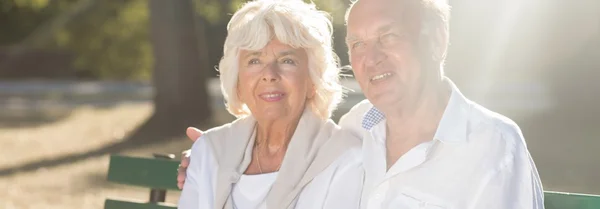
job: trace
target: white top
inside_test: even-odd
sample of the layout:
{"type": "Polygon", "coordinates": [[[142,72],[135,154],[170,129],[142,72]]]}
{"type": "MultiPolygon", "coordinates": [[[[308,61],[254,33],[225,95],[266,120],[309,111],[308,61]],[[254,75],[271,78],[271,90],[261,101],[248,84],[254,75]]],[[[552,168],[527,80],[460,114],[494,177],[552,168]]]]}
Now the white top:
{"type": "Polygon", "coordinates": [[[265,199],[271,187],[275,181],[278,173],[276,172],[271,173],[251,175],[241,175],[239,181],[234,185],[232,190],[231,197],[233,201],[235,209],[266,209],[265,199]]]}
{"type": "Polygon", "coordinates": [[[507,118],[484,108],[465,98],[452,82],[448,80],[453,90],[447,107],[433,139],[415,147],[405,154],[386,172],[386,123],[384,115],[366,100],[358,104],[340,120],[340,126],[362,136],[365,173],[365,179],[361,207],[371,209],[384,209],[389,208],[402,209],[426,208],[431,209],[454,208],[459,209],[506,209],[510,208],[529,209],[543,209],[543,188],[536,168],[529,153],[521,131],[515,123],[507,118]]]}
{"type": "MultiPolygon", "coordinates": [[[[364,176],[362,164],[362,153],[360,149],[350,149],[343,154],[338,158],[328,167],[317,175],[311,182],[307,184],[301,192],[296,203],[295,209],[309,209],[358,208],[362,189],[362,180],[364,176]]],[[[186,172],[186,180],[178,204],[178,209],[214,209],[218,166],[212,150],[204,137],[200,137],[192,146],[191,153],[190,164],[186,172]]],[[[255,191],[271,188],[272,184],[270,186],[264,178],[264,184],[260,187],[254,187],[255,191]]],[[[253,204],[257,204],[259,200],[247,200],[253,204]]],[[[246,200],[239,199],[237,194],[234,198],[241,202],[246,200]]],[[[238,190],[245,190],[245,184],[242,189],[241,185],[238,190]]],[[[265,199],[261,196],[260,201],[265,199]]],[[[247,182],[250,189],[251,184],[247,182]]]]}

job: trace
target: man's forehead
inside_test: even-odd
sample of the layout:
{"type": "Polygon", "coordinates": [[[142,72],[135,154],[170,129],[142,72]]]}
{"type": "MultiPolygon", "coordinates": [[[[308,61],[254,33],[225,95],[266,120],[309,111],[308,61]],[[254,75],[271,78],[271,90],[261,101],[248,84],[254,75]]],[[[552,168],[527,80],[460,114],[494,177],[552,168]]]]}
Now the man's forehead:
{"type": "Polygon", "coordinates": [[[376,17],[379,19],[388,19],[386,18],[394,19],[399,22],[399,18],[405,17],[408,13],[415,13],[416,15],[416,10],[419,10],[419,2],[423,0],[359,0],[350,10],[348,16],[348,24],[353,21],[365,19],[370,19],[376,17]]]}
{"type": "Polygon", "coordinates": [[[410,25],[415,22],[419,22],[420,16],[420,10],[418,5],[421,0],[360,0],[351,9],[348,17],[347,28],[349,32],[355,30],[363,30],[367,27],[371,30],[376,30],[378,31],[388,29],[392,26],[401,27],[404,31],[405,27],[411,27],[405,24],[410,25]],[[389,4],[384,4],[387,2],[393,2],[389,4]]]}
{"type": "MultiPolygon", "coordinates": [[[[398,19],[398,21],[391,19],[387,19],[389,20],[385,20],[374,22],[371,24],[356,25],[356,26],[357,27],[352,27],[351,28],[349,24],[348,30],[347,39],[352,40],[356,39],[360,39],[361,34],[368,31],[371,33],[378,34],[388,32],[394,30],[403,30],[403,25],[398,19]]],[[[367,35],[369,34],[365,34],[363,35],[367,35]]]]}
{"type": "Polygon", "coordinates": [[[355,3],[352,8],[350,15],[354,12],[360,13],[367,12],[371,11],[372,12],[383,10],[387,9],[385,8],[395,7],[399,6],[401,1],[406,1],[404,0],[360,0],[355,3]]]}

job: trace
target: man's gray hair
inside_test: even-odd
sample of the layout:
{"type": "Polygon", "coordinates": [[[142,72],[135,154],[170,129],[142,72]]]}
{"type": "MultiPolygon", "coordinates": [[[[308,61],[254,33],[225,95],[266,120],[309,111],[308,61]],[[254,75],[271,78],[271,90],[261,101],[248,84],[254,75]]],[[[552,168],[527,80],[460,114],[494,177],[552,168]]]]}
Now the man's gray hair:
{"type": "MultiPolygon", "coordinates": [[[[447,0],[395,0],[398,1],[418,1],[422,11],[421,22],[421,37],[426,39],[427,42],[429,42],[432,54],[433,61],[439,62],[440,66],[443,65],[447,52],[447,46],[449,42],[449,29],[450,11],[450,7],[447,2],[447,0]],[[441,29],[444,33],[445,37],[445,45],[437,45],[436,37],[437,29],[441,29]],[[441,54],[433,53],[439,50],[441,54]],[[442,47],[442,50],[438,49],[442,47]]],[[[348,23],[348,18],[351,11],[355,4],[361,0],[351,0],[350,7],[346,11],[344,19],[346,26],[348,23]]]]}

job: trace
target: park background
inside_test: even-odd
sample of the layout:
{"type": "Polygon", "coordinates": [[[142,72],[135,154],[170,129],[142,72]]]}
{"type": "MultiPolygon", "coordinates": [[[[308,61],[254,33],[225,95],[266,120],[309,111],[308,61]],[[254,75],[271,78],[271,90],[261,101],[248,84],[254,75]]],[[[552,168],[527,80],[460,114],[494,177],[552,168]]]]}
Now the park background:
{"type": "MultiPolygon", "coordinates": [[[[148,199],[148,190],[116,185],[106,181],[109,155],[115,153],[148,157],[155,153],[170,153],[178,155],[192,143],[183,136],[186,126],[196,126],[204,129],[228,122],[234,118],[225,111],[215,67],[221,57],[227,22],[242,0],[0,0],[0,209],[49,208],[102,208],[103,200],[109,197],[148,199]]],[[[520,125],[540,174],[545,190],[600,194],[600,64],[600,0],[448,0],[453,9],[450,25],[450,46],[445,71],[466,96],[492,110],[508,116],[520,125]]],[[[318,7],[331,13],[335,28],[335,49],[344,66],[348,64],[344,35],[343,15],[349,0],[314,0],[318,7]]],[[[353,78],[343,78],[344,86],[354,90],[334,115],[335,121],[352,106],[364,98],[353,78]]],[[[167,202],[177,202],[178,192],[169,192],[167,202]]]]}

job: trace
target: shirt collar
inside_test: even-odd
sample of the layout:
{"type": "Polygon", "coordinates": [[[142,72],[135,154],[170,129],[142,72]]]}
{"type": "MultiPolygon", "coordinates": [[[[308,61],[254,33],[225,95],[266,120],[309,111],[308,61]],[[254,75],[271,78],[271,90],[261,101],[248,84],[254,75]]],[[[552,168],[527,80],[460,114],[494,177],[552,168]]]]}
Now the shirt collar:
{"type": "Polygon", "coordinates": [[[443,114],[433,139],[439,140],[446,143],[451,143],[466,142],[467,138],[468,123],[469,117],[470,103],[464,96],[456,86],[450,79],[446,78],[445,81],[451,86],[452,92],[449,101],[443,114]]]}
{"type": "MultiPolygon", "coordinates": [[[[439,140],[446,143],[454,143],[466,141],[467,137],[468,113],[470,108],[470,105],[468,101],[456,86],[449,78],[445,78],[446,83],[449,84],[452,90],[450,98],[434,136],[434,140],[439,140]]],[[[385,120],[385,115],[375,107],[373,107],[367,111],[363,117],[362,126],[365,130],[370,131],[375,126],[385,120]]]]}
{"type": "Polygon", "coordinates": [[[378,124],[385,119],[385,118],[384,114],[374,107],[373,107],[367,111],[364,116],[362,122],[362,127],[368,131],[370,131],[374,126],[378,124]]]}

